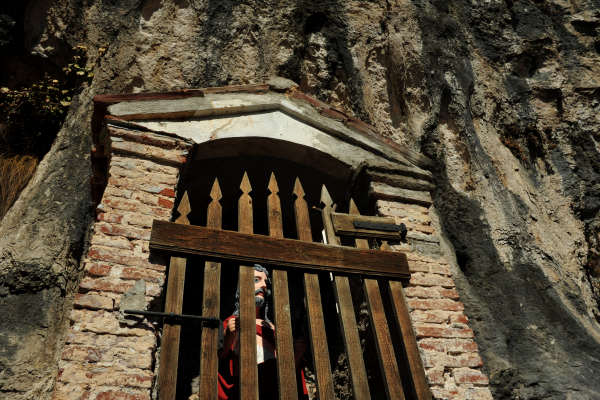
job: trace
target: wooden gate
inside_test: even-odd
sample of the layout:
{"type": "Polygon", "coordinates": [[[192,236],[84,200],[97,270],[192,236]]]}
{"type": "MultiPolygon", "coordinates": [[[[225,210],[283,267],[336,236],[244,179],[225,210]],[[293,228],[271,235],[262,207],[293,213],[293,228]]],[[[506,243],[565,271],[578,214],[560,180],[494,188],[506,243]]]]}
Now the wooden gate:
{"type": "MultiPolygon", "coordinates": [[[[284,238],[278,185],[275,176],[271,174],[267,203],[269,236],[253,234],[253,217],[250,181],[245,173],[240,186],[242,193],[238,202],[238,232],[221,230],[222,210],[219,200],[222,196],[218,181],[214,181],[210,194],[211,200],[207,210],[207,227],[191,226],[187,217],[191,210],[186,192],[178,207],[179,216],[174,223],[154,221],[150,246],[153,251],[167,251],[171,253],[166,295],[165,312],[181,314],[187,255],[201,255],[207,257],[204,267],[202,315],[219,318],[220,300],[221,259],[239,261],[240,323],[239,385],[242,400],[258,399],[258,392],[254,292],[254,269],[249,266],[256,262],[273,267],[272,275],[278,391],[279,399],[298,399],[297,393],[288,271],[302,271],[307,320],[318,399],[335,399],[328,344],[332,338],[327,336],[318,272],[332,273],[332,284],[337,305],[339,322],[350,371],[353,394],[355,399],[371,399],[355,312],[349,278],[361,281],[365,295],[382,378],[388,399],[418,398],[431,399],[405,300],[401,281],[409,279],[406,255],[385,250],[385,240],[380,250],[369,250],[369,242],[363,238],[353,238],[354,247],[341,246],[332,221],[333,201],[324,185],[321,194],[323,225],[327,244],[313,242],[308,208],[301,182],[297,178],[294,187],[294,212],[297,237],[293,239],[284,238]],[[404,348],[406,364],[400,368],[394,349],[394,342],[404,348]],[[386,313],[385,303],[391,304],[390,311],[386,313]],[[405,387],[411,388],[410,393],[404,394],[405,387]]],[[[160,399],[175,399],[180,337],[180,325],[164,322],[158,385],[160,399]]],[[[201,336],[200,377],[198,391],[200,399],[217,399],[219,327],[205,326],[201,336]]],[[[350,214],[358,215],[358,210],[352,199],[349,206],[350,214]]]]}

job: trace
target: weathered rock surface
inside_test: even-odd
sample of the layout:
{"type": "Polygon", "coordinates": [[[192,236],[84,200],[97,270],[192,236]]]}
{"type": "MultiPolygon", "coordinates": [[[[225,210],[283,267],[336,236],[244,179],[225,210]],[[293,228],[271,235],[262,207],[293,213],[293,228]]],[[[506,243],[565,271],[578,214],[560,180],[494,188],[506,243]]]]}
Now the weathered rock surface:
{"type": "Polygon", "coordinates": [[[89,63],[97,63],[94,80],[73,105],[64,127],[34,178],[0,225],[0,307],[6,322],[0,325],[0,394],[14,399],[49,396],[56,370],[56,351],[64,324],[63,308],[78,275],[78,264],[90,219],[89,168],[91,97],[96,94],[147,91],[165,91],[180,88],[263,82],[276,75],[298,82],[301,90],[351,111],[393,139],[436,159],[434,202],[449,251],[455,250],[459,289],[498,399],[584,399],[600,397],[600,332],[598,302],[600,298],[600,134],[600,1],[578,1],[386,1],[270,2],[129,0],[82,3],[74,0],[32,1],[24,8],[25,51],[48,56],[48,63],[61,62],[61,50],[80,43],[89,47],[89,63]],[[97,59],[99,46],[109,49],[97,59]]]}

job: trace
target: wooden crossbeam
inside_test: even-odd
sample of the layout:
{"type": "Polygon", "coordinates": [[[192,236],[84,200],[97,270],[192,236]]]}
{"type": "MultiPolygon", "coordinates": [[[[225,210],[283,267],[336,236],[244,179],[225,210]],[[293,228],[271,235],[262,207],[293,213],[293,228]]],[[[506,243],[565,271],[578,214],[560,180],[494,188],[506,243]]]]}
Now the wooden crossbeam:
{"type": "Polygon", "coordinates": [[[150,249],[167,251],[179,254],[192,254],[216,258],[236,260],[247,263],[258,263],[312,270],[351,274],[388,277],[398,279],[406,279],[410,277],[406,255],[402,253],[341,247],[334,247],[318,243],[305,242],[298,240],[277,238],[260,235],[235,232],[196,226],[184,225],[154,220],[150,242],[150,249]]]}

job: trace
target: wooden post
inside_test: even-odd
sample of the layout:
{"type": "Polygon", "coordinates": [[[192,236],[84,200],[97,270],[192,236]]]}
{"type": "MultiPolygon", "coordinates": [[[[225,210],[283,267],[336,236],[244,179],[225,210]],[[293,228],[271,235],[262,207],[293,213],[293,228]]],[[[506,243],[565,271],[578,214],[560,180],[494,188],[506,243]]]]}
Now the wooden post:
{"type": "MultiPolygon", "coordinates": [[[[170,400],[175,398],[176,391],[179,349],[181,326],[178,324],[171,324],[165,321],[162,334],[160,364],[158,382],[160,400],[170,400]]],[[[187,259],[179,257],[171,257],[170,261],[166,294],[165,312],[172,313],[181,314],[182,310],[186,263],[187,259]]],[[[181,200],[177,210],[180,215],[175,222],[179,224],[184,224],[189,225],[189,221],[187,217],[191,209],[187,192],[185,192],[181,200]]]]}
{"type": "MultiPolygon", "coordinates": [[[[258,378],[256,344],[256,314],[254,282],[254,268],[251,266],[239,266],[239,277],[240,331],[238,335],[240,347],[240,400],[258,400],[258,378]]],[[[238,203],[238,231],[245,233],[253,233],[253,219],[252,200],[249,193],[252,189],[246,172],[245,171],[240,187],[242,194],[238,203]]]]}
{"type": "MultiPolygon", "coordinates": [[[[335,399],[326,334],[323,313],[318,276],[316,273],[304,273],[303,276],[305,291],[305,299],[307,310],[309,332],[311,341],[311,347],[317,382],[317,387],[319,398],[323,400],[331,400],[335,399]]],[[[305,194],[299,179],[296,178],[293,194],[295,195],[294,208],[297,232],[299,240],[311,242],[312,237],[309,214],[307,204],[304,198],[305,194]]]]}
{"type": "MultiPolygon", "coordinates": [[[[296,400],[298,395],[297,390],[292,330],[290,310],[288,279],[286,271],[275,268],[273,271],[273,297],[275,316],[275,326],[277,361],[279,396],[279,400],[296,400]]],[[[267,200],[269,233],[273,237],[283,238],[283,229],[280,199],[278,195],[279,189],[275,176],[272,172],[268,187],[270,193],[267,200]]]]}
{"type": "MultiPolygon", "coordinates": [[[[344,276],[335,275],[334,280],[334,290],[339,309],[341,330],[350,367],[353,390],[355,398],[361,400],[370,398],[367,376],[360,343],[348,277],[344,276]]],[[[335,234],[331,218],[333,202],[324,184],[322,185],[321,201],[323,204],[322,215],[324,230],[329,245],[340,245],[339,239],[335,234]]]]}
{"type": "Polygon", "coordinates": [[[389,285],[390,293],[395,314],[395,320],[399,327],[405,347],[410,369],[412,379],[418,400],[432,400],[432,395],[426,377],[422,362],[417,345],[415,333],[414,334],[410,317],[404,296],[403,289],[401,282],[389,280],[389,285]]]}
{"type": "MultiPolygon", "coordinates": [[[[217,357],[219,330],[224,328],[220,325],[217,327],[203,327],[201,336],[200,381],[198,391],[200,400],[216,400],[218,396],[218,355],[217,357]]],[[[203,292],[202,315],[212,317],[218,317],[220,309],[220,288],[221,264],[213,261],[205,261],[203,292]]],[[[218,181],[216,177],[210,193],[211,200],[207,212],[207,226],[214,228],[221,228],[222,224],[222,208],[219,201],[222,197],[222,195],[218,181]]]]}

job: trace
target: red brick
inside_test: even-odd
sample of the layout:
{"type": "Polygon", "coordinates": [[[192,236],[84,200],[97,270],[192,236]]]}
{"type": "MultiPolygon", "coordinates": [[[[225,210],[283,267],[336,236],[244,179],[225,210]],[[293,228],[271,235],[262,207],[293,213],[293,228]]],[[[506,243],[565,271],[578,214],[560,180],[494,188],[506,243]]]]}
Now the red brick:
{"type": "Polygon", "coordinates": [[[423,349],[447,353],[451,355],[456,355],[464,353],[476,353],[478,349],[477,344],[472,339],[444,338],[423,338],[418,341],[418,346],[423,349]]]}
{"type": "Polygon", "coordinates": [[[131,198],[135,200],[137,200],[144,204],[150,205],[151,206],[155,206],[159,204],[159,196],[158,196],[154,194],[141,191],[134,191],[131,198]]]}
{"type": "Polygon", "coordinates": [[[449,389],[437,387],[432,387],[431,389],[434,399],[445,400],[466,400],[462,389],[455,388],[449,389]]]}
{"type": "Polygon", "coordinates": [[[450,268],[448,265],[444,264],[432,263],[434,264],[430,264],[430,272],[434,273],[448,276],[452,276],[452,273],[450,268]]]}
{"type": "Polygon", "coordinates": [[[446,289],[439,287],[410,286],[405,288],[405,294],[407,297],[430,298],[448,298],[456,300],[459,298],[458,292],[454,289],[446,289]]]}
{"type": "Polygon", "coordinates": [[[100,392],[95,398],[95,400],[150,400],[149,394],[133,394],[125,392],[119,391],[111,390],[109,391],[100,392]]]}
{"type": "Polygon", "coordinates": [[[461,314],[452,315],[450,321],[454,323],[456,322],[457,323],[467,324],[468,323],[468,319],[465,315],[461,313],[461,314]]]}
{"type": "Polygon", "coordinates": [[[446,356],[446,366],[453,367],[481,367],[483,364],[481,357],[476,353],[466,353],[454,356],[450,355],[446,356]]]}
{"type": "Polygon", "coordinates": [[[133,200],[123,199],[108,196],[102,199],[102,203],[111,208],[124,211],[138,212],[138,213],[155,216],[155,218],[168,220],[171,214],[170,210],[159,207],[154,207],[146,205],[138,201],[133,200]]]}
{"type": "Polygon", "coordinates": [[[169,197],[174,198],[175,196],[175,192],[173,189],[169,188],[166,188],[159,192],[159,194],[169,197]]]}
{"type": "Polygon", "coordinates": [[[444,368],[442,367],[433,367],[435,368],[430,368],[426,369],[426,373],[428,380],[431,385],[443,385],[445,381],[444,376],[444,368]]]}
{"type": "Polygon", "coordinates": [[[88,290],[100,291],[104,291],[118,293],[123,293],[130,289],[134,284],[136,282],[130,281],[124,281],[117,278],[93,278],[87,277],[82,280],[80,284],[80,288],[88,290]]]}
{"type": "Polygon", "coordinates": [[[450,316],[448,311],[434,310],[413,310],[410,314],[411,320],[414,322],[440,323],[449,323],[450,316]]]}
{"type": "Polygon", "coordinates": [[[112,310],[114,307],[114,299],[96,294],[85,294],[79,293],[75,295],[74,304],[76,306],[89,309],[103,309],[112,310]]]}
{"type": "Polygon", "coordinates": [[[417,338],[427,337],[432,338],[438,337],[439,338],[471,338],[474,336],[473,331],[469,328],[455,328],[446,326],[420,325],[416,324],[414,328],[417,336],[417,338]]]}
{"type": "Polygon", "coordinates": [[[456,289],[443,289],[441,290],[440,291],[440,295],[443,297],[451,299],[457,300],[459,299],[459,295],[456,289]]]}
{"type": "Polygon", "coordinates": [[[61,357],[62,360],[75,361],[84,361],[90,363],[94,363],[98,362],[101,358],[100,351],[94,347],[88,346],[69,345],[65,345],[62,352],[61,357]]]}
{"type": "Polygon", "coordinates": [[[418,272],[426,272],[426,273],[430,272],[430,265],[431,264],[414,261],[409,261],[408,264],[409,270],[411,273],[418,272]]]}
{"type": "Polygon", "coordinates": [[[125,279],[136,280],[143,279],[147,281],[158,282],[162,283],[165,279],[165,275],[164,273],[138,267],[126,267],[122,269],[120,274],[121,278],[125,279]]]}
{"type": "Polygon", "coordinates": [[[114,249],[97,246],[92,246],[88,252],[88,256],[90,259],[115,263],[125,266],[138,266],[159,271],[165,271],[166,267],[163,265],[150,263],[146,257],[139,257],[128,251],[120,249],[114,249]]]}
{"type": "Polygon", "coordinates": [[[138,155],[143,158],[175,165],[181,165],[185,163],[187,159],[187,151],[183,150],[167,150],[157,147],[129,141],[113,141],[111,144],[111,151],[114,153],[121,153],[138,155]]]}
{"type": "Polygon", "coordinates": [[[91,262],[87,262],[86,265],[85,270],[87,271],[88,275],[97,276],[105,276],[109,275],[112,267],[110,265],[91,262]]]}
{"type": "Polygon", "coordinates": [[[167,199],[161,198],[159,198],[158,201],[158,205],[165,208],[170,210],[172,209],[174,205],[173,201],[167,199]]]}
{"type": "Polygon", "coordinates": [[[92,245],[99,245],[103,246],[129,250],[133,249],[133,246],[129,239],[120,235],[112,235],[114,234],[104,235],[101,231],[103,226],[106,227],[105,223],[97,223],[95,227],[95,233],[92,237],[91,242],[92,245]]]}
{"type": "Polygon", "coordinates": [[[97,220],[100,221],[119,224],[122,223],[123,217],[124,216],[120,214],[110,213],[99,213],[97,216],[97,220]]]}
{"type": "Polygon", "coordinates": [[[419,286],[440,286],[448,288],[453,288],[455,285],[453,279],[448,277],[436,274],[430,273],[426,273],[418,272],[412,274],[409,283],[410,285],[419,286]]]}
{"type": "Polygon", "coordinates": [[[485,385],[489,383],[487,376],[478,370],[467,368],[457,368],[452,371],[457,384],[485,384],[485,385]]]}
{"type": "Polygon", "coordinates": [[[448,299],[412,299],[410,298],[406,300],[408,305],[411,309],[434,310],[461,311],[465,309],[463,303],[454,300],[448,299]]]}

